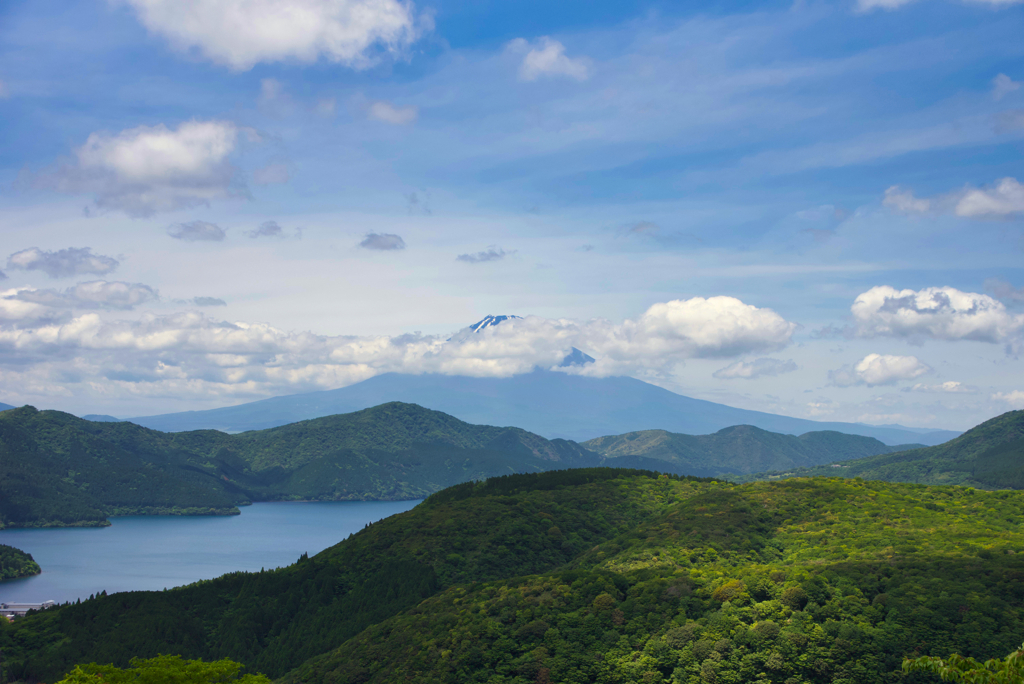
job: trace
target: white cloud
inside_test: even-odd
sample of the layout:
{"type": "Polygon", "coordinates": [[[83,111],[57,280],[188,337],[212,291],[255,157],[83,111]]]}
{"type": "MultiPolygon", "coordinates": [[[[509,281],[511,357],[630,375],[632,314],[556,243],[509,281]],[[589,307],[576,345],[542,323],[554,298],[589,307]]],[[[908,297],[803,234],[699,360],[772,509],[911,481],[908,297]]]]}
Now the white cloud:
{"type": "Polygon", "coordinates": [[[426,16],[417,21],[412,3],[399,0],[190,0],[186,3],[176,0],[119,0],[133,6],[142,23],[150,30],[165,37],[178,49],[196,51],[212,61],[235,70],[247,70],[261,62],[294,61],[309,63],[321,59],[359,69],[368,67],[377,62],[380,51],[398,56],[431,24],[426,16]]]}
{"type": "Polygon", "coordinates": [[[738,361],[714,372],[713,377],[720,379],[754,379],[767,376],[776,376],[797,370],[797,364],[791,360],[786,361],[765,357],[749,361],[738,361]]]}
{"type": "Polygon", "coordinates": [[[384,251],[401,250],[405,249],[406,245],[403,239],[398,234],[380,233],[369,233],[365,237],[359,244],[359,246],[367,249],[384,251]]]}
{"type": "Polygon", "coordinates": [[[521,81],[533,81],[543,76],[566,76],[582,82],[589,77],[589,68],[587,60],[582,58],[570,58],[565,53],[566,48],[562,43],[547,36],[538,39],[532,47],[524,38],[517,38],[509,43],[508,49],[515,53],[525,53],[518,72],[521,81]]]}
{"type": "Polygon", "coordinates": [[[418,114],[418,108],[414,106],[402,107],[397,107],[386,101],[374,101],[369,106],[367,112],[369,118],[394,125],[407,125],[416,121],[418,114]]]}
{"type": "Polygon", "coordinates": [[[110,282],[101,280],[81,283],[64,290],[23,288],[7,296],[10,298],[54,308],[83,309],[106,309],[129,310],[141,304],[159,299],[158,293],[150,287],[140,283],[130,283],[118,281],[110,282]]]}
{"type": "Polygon", "coordinates": [[[200,241],[223,241],[226,235],[225,230],[215,224],[203,221],[192,221],[194,222],[175,224],[168,227],[166,232],[173,238],[189,242],[200,241]]]}
{"type": "Polygon", "coordinates": [[[888,286],[877,286],[858,296],[851,308],[855,324],[854,334],[863,337],[885,336],[909,338],[916,341],[927,339],[946,340],[970,340],[994,343],[1006,343],[1016,339],[1024,325],[1024,315],[1011,315],[1002,303],[987,295],[960,291],[950,287],[927,288],[920,290],[897,290],[888,286]]]}
{"type": "Polygon", "coordinates": [[[882,204],[895,210],[901,213],[910,214],[921,214],[928,213],[931,209],[931,200],[917,198],[910,190],[895,185],[888,188],[885,193],[882,204]]]}
{"type": "Polygon", "coordinates": [[[995,186],[989,189],[971,189],[965,191],[955,208],[956,215],[966,217],[1002,217],[1020,213],[1024,213],[1024,185],[1020,184],[1015,178],[1007,177],[998,181],[995,186]]]}
{"type": "Polygon", "coordinates": [[[1024,409],[1024,391],[1016,390],[1015,391],[994,393],[991,398],[994,400],[1005,402],[1015,409],[1024,409]]]}
{"type": "Polygon", "coordinates": [[[115,258],[91,253],[90,248],[69,248],[56,251],[47,251],[34,247],[11,254],[7,262],[7,268],[32,271],[42,271],[52,278],[68,277],[78,275],[105,275],[115,270],[120,264],[115,258]]]}
{"type": "Polygon", "coordinates": [[[911,190],[897,186],[891,186],[885,191],[882,204],[900,213],[908,214],[945,213],[967,218],[1001,218],[1024,212],[1024,186],[1014,178],[1008,177],[999,180],[990,188],[966,188],[928,199],[916,197],[911,190]]]}
{"type": "Polygon", "coordinates": [[[1021,82],[1013,81],[1007,74],[1000,73],[992,80],[992,96],[997,102],[1007,95],[1020,89],[1021,87],[1021,82]]]}
{"type": "Polygon", "coordinates": [[[839,387],[859,385],[873,386],[894,384],[900,381],[914,379],[933,370],[914,356],[881,355],[873,353],[866,356],[858,363],[829,372],[829,383],[839,387]]]}
{"type": "Polygon", "coordinates": [[[973,393],[977,392],[977,388],[965,385],[958,381],[948,381],[938,384],[926,384],[918,383],[903,391],[909,391],[931,393],[973,393]]]}
{"type": "Polygon", "coordinates": [[[144,217],[160,212],[206,205],[212,200],[241,194],[231,185],[235,170],[227,159],[236,146],[239,129],[229,121],[193,121],[180,124],[174,131],[162,125],[127,129],[115,135],[99,132],[91,134],[84,145],[76,151],[76,161],[41,179],[43,183],[67,193],[94,193],[97,207],[103,210],[121,210],[134,217],[144,217]]]}
{"type": "Polygon", "coordinates": [[[9,322],[0,326],[0,369],[5,358],[17,357],[19,368],[33,360],[39,382],[73,375],[72,369],[88,367],[89,382],[110,392],[153,394],[249,396],[347,385],[383,372],[424,373],[501,377],[532,371],[535,367],[556,368],[574,346],[599,357],[597,363],[561,371],[599,376],[635,372],[661,375],[690,357],[728,357],[786,347],[796,326],[767,309],[760,309],[728,297],[697,298],[654,305],[640,317],[617,324],[599,319],[582,322],[528,316],[474,333],[467,329],[451,336],[402,335],[394,337],[323,336],[305,332],[287,332],[268,325],[217,320],[196,312],[159,316],[144,313],[138,320],[107,320],[94,313],[62,318],[54,316],[52,307],[8,297],[13,291],[0,295],[0,318],[9,322]]]}

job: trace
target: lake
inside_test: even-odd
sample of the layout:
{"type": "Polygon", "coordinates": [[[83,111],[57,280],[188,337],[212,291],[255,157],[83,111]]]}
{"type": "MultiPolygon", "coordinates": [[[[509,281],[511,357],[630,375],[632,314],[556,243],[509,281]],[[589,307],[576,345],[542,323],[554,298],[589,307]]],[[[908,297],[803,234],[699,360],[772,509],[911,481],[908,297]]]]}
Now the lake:
{"type": "Polygon", "coordinates": [[[215,577],[237,570],[256,571],[293,564],[303,552],[313,555],[362,529],[367,524],[410,509],[420,501],[382,502],[258,503],[240,508],[241,516],[135,516],[111,518],[111,527],[98,528],[14,529],[0,530],[0,542],[30,553],[44,571],[38,576],[0,582],[0,602],[72,601],[102,591],[160,590],[215,577]]]}

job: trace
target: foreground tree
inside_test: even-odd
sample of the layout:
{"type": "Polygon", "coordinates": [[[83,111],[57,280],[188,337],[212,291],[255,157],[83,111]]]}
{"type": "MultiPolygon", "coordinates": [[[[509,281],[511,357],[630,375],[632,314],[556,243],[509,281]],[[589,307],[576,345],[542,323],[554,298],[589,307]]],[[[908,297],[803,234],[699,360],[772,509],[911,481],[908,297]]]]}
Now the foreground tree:
{"type": "Polygon", "coordinates": [[[944,681],[959,684],[1024,684],[1024,644],[1020,648],[1001,659],[997,658],[982,662],[954,654],[945,659],[932,656],[928,656],[905,660],[902,667],[904,672],[927,672],[937,675],[944,681]]]}
{"type": "Polygon", "coordinates": [[[132,659],[129,668],[123,669],[110,665],[89,664],[76,666],[59,684],[270,684],[270,680],[262,674],[248,674],[239,676],[243,665],[227,659],[207,663],[200,660],[184,660],[179,656],[162,656],[150,659],[132,659]]]}

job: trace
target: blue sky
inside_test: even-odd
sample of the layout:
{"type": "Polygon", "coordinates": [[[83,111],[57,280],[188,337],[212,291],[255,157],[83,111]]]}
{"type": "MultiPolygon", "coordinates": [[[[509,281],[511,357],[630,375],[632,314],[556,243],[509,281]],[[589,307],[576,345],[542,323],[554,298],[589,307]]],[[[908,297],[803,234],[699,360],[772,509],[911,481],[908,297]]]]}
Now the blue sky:
{"type": "Polygon", "coordinates": [[[832,3],[404,3],[397,0],[142,0],[59,2],[39,0],[0,6],[0,201],[6,262],[0,261],[0,401],[124,416],[218,406],[267,396],[340,386],[387,371],[507,375],[554,363],[573,344],[599,359],[586,373],[634,375],[688,395],[801,417],[963,429],[1024,403],[1020,350],[1024,327],[1024,40],[1024,4],[1003,0],[859,0],[832,3]],[[480,339],[447,342],[452,333],[490,313],[528,317],[480,339]]]}

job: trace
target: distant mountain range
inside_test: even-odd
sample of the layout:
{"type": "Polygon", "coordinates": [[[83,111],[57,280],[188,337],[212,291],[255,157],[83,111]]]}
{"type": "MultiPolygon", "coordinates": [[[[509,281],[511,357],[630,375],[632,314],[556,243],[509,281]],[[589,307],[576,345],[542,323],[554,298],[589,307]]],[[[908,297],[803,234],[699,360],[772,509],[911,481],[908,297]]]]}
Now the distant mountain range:
{"type": "Polygon", "coordinates": [[[919,444],[888,446],[876,439],[832,431],[809,432],[798,437],[770,432],[748,425],[728,427],[710,435],[691,435],[671,433],[663,430],[651,430],[598,438],[584,442],[582,446],[607,458],[608,465],[620,464],[619,459],[640,456],[660,461],[686,474],[702,476],[724,476],[787,468],[810,467],[861,457],[878,455],[918,448],[919,444]]]}
{"type": "Polygon", "coordinates": [[[249,501],[296,500],[392,500],[421,498],[453,484],[501,475],[583,467],[610,466],[687,475],[712,476],[749,473],[771,467],[821,464],[847,457],[889,453],[892,449],[876,439],[833,432],[806,434],[800,437],[772,433],[748,426],[732,427],[710,436],[696,437],[655,431],[598,439],[585,446],[563,439],[549,440],[520,428],[471,425],[449,415],[412,404],[393,402],[352,413],[328,416],[264,430],[233,434],[210,430],[167,433],[126,422],[90,421],[60,412],[21,407],[0,414],[0,526],[102,525],[108,515],[143,514],[230,514],[249,501]]]}
{"type": "Polygon", "coordinates": [[[744,480],[818,476],[860,477],[864,479],[937,485],[958,485],[992,489],[1024,489],[1024,410],[1009,412],[978,425],[955,439],[941,445],[861,458],[828,465],[808,468],[782,469],[734,479],[744,480]]]}
{"type": "Polygon", "coordinates": [[[693,435],[709,434],[734,425],[750,425],[773,432],[796,435],[825,430],[872,437],[890,445],[913,443],[936,445],[958,436],[960,432],[834,422],[820,422],[741,409],[684,396],[630,377],[592,378],[545,369],[506,378],[478,378],[432,374],[416,375],[388,373],[339,389],[277,397],[224,408],[130,418],[137,424],[164,431],[208,429],[235,432],[269,428],[318,417],[356,411],[391,401],[411,403],[447,413],[474,424],[515,425],[550,439],[559,438],[582,441],[608,435],[654,429],[693,435]]]}

